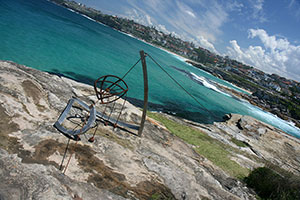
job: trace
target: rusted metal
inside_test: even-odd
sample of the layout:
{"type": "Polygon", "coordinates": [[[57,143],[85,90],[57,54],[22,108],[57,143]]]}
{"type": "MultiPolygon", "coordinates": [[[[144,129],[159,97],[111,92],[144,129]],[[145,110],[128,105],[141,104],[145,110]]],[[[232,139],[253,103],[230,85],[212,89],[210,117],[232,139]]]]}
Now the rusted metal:
{"type": "Polygon", "coordinates": [[[145,121],[148,102],[148,80],[146,62],[145,58],[146,54],[141,50],[139,59],[125,74],[122,78],[114,75],[106,75],[99,78],[95,80],[94,85],[94,89],[97,97],[97,101],[89,105],[86,104],[78,98],[74,98],[70,99],[65,109],[57,121],[54,125],[59,131],[69,138],[75,140],[75,141],[79,139],[78,136],[87,132],[90,128],[94,128],[94,124],[97,123],[95,118],[100,118],[104,123],[106,125],[110,124],[116,127],[126,127],[131,129],[138,130],[138,135],[141,137],[144,126],[145,121]],[[119,121],[121,115],[125,105],[126,100],[126,95],[125,98],[121,110],[116,119],[111,118],[112,112],[114,112],[114,105],[113,105],[108,117],[105,113],[108,104],[113,103],[115,104],[117,100],[123,97],[127,94],[128,90],[128,86],[124,79],[126,75],[141,61],[143,69],[144,85],[144,107],[141,121],[140,126],[138,126],[119,121]],[[82,111],[89,112],[86,116],[81,118],[85,119],[81,129],[76,130],[76,126],[74,129],[67,129],[67,123],[64,122],[66,119],[72,123],[77,124],[69,120],[80,116],[70,116],[70,114],[77,108],[82,111]],[[105,108],[103,113],[96,111],[95,105],[98,103],[105,104],[105,108]],[[72,104],[77,103],[80,106],[78,107],[72,104]],[[71,113],[71,108],[73,110],[71,113]]]}
{"type": "Polygon", "coordinates": [[[141,58],[143,71],[144,87],[144,101],[143,112],[141,121],[138,133],[138,136],[141,136],[144,128],[144,124],[145,122],[147,109],[148,103],[148,78],[147,71],[146,60],[146,56],[143,50],[140,51],[140,56],[141,58]]]}
{"type": "Polygon", "coordinates": [[[128,90],[128,86],[126,82],[121,78],[117,76],[113,75],[106,75],[97,79],[94,83],[94,89],[96,93],[96,95],[101,104],[108,104],[113,102],[121,98],[126,94],[128,90]],[[114,97],[111,99],[109,98],[114,97]],[[111,80],[108,79],[113,79],[111,80]]]}
{"type": "MultiPolygon", "coordinates": [[[[87,140],[90,142],[95,142],[95,135],[99,125],[95,118],[97,117],[103,121],[105,125],[111,124],[114,128],[118,127],[124,130],[123,126],[131,129],[138,130],[138,136],[141,136],[143,131],[145,122],[148,103],[148,80],[146,63],[145,59],[146,55],[144,51],[140,51],[140,58],[125,74],[122,78],[114,75],[109,75],[103,76],[95,80],[94,85],[94,89],[98,100],[89,105],[86,104],[82,101],[76,98],[71,98],[68,102],[66,107],[54,125],[56,128],[68,138],[69,138],[60,167],[64,175],[68,167],[71,159],[74,152],[72,151],[66,165],[63,170],[63,165],[70,143],[70,139],[75,140],[74,150],[78,141],[81,140],[79,135],[83,134],[92,128],[95,128],[94,124],[96,124],[96,128],[92,136],[87,140]],[[139,127],[135,125],[120,121],[119,120],[125,105],[128,90],[128,86],[124,79],[129,72],[136,66],[141,60],[143,69],[144,87],[144,104],[142,117],[141,122],[139,127]],[[115,106],[116,101],[124,96],[126,95],[117,119],[112,119],[111,116],[115,106]],[[63,125],[64,121],[67,120],[72,123],[72,118],[83,119],[83,123],[78,123],[73,129],[68,129],[66,124],[63,125]],[[95,105],[98,103],[105,104],[104,112],[103,113],[96,111],[95,105]],[[111,109],[109,116],[106,116],[105,113],[107,106],[112,102],[114,103],[111,109]],[[77,108],[81,112],[79,115],[73,110],[77,108]],[[88,113],[83,117],[77,117],[84,113],[83,111],[88,113]],[[81,128],[76,130],[79,125],[81,124],[81,128]],[[75,102],[79,107],[74,105],[75,102]]],[[[76,124],[74,121],[74,120],[72,124],[76,124]]]]}

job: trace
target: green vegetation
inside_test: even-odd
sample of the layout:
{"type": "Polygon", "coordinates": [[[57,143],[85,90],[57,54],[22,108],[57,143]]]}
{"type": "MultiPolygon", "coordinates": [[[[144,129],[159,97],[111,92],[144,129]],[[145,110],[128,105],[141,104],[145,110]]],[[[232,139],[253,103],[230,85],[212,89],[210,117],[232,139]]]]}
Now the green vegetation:
{"type": "Polygon", "coordinates": [[[214,64],[214,62],[216,58],[213,56],[208,56],[208,52],[201,48],[196,48],[193,50],[197,53],[198,57],[197,61],[201,63],[210,64],[214,64]]]}
{"type": "Polygon", "coordinates": [[[277,172],[269,168],[264,167],[260,167],[252,171],[249,176],[244,179],[248,186],[254,189],[257,193],[261,199],[288,200],[293,200],[300,199],[300,178],[294,175],[284,171],[284,175],[277,172]]]}
{"type": "Polygon", "coordinates": [[[150,198],[150,200],[172,200],[175,198],[173,197],[163,195],[165,194],[158,193],[154,193],[150,198]]]}
{"type": "Polygon", "coordinates": [[[300,120],[300,107],[299,102],[295,101],[297,100],[293,101],[291,99],[293,98],[286,99],[288,98],[284,99],[283,98],[279,100],[281,104],[282,105],[289,110],[290,113],[292,118],[299,120],[300,120]]]}
{"type": "Polygon", "coordinates": [[[252,91],[255,91],[259,89],[263,90],[267,90],[265,88],[255,83],[250,81],[249,78],[245,78],[238,75],[236,75],[232,73],[229,75],[231,75],[231,79],[226,81],[232,82],[240,86],[241,87],[246,88],[252,91]]]}
{"type": "Polygon", "coordinates": [[[239,178],[245,178],[249,173],[248,169],[242,167],[238,164],[230,159],[230,151],[231,147],[224,144],[214,139],[194,128],[177,123],[162,116],[161,114],[148,112],[148,116],[157,120],[164,124],[169,131],[175,135],[181,138],[186,142],[195,146],[195,150],[201,155],[205,157],[221,168],[232,176],[239,178]]]}
{"type": "Polygon", "coordinates": [[[240,147],[248,147],[248,145],[242,141],[239,140],[235,138],[232,138],[231,141],[235,144],[240,147]]]}

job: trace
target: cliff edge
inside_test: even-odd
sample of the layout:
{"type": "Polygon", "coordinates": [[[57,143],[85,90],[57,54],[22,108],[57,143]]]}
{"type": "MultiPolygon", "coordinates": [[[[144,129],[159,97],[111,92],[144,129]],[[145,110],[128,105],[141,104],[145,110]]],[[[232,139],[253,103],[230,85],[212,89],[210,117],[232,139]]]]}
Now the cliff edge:
{"type": "MultiPolygon", "coordinates": [[[[255,199],[255,195],[243,183],[229,175],[210,161],[196,152],[193,147],[171,133],[162,125],[149,118],[146,122],[142,137],[138,137],[121,129],[101,124],[97,130],[94,143],[89,143],[85,137],[75,145],[74,141],[70,141],[70,148],[66,156],[71,157],[69,166],[64,175],[59,168],[67,143],[68,139],[56,130],[53,125],[65,107],[69,99],[73,96],[81,98],[87,102],[95,98],[93,87],[66,78],[40,71],[8,61],[0,61],[0,181],[0,199],[137,199],[255,199]]],[[[173,120],[186,124],[196,129],[200,129],[206,134],[238,149],[229,139],[233,137],[246,142],[250,146],[241,150],[249,154],[286,165],[297,174],[299,167],[299,143],[295,140],[285,136],[270,134],[274,129],[264,124],[268,129],[255,128],[253,124],[258,122],[253,119],[232,115],[229,121],[212,125],[205,125],[177,119],[173,120]],[[274,144],[281,149],[274,150],[274,144]],[[262,147],[268,142],[268,148],[262,147]]],[[[142,111],[127,102],[121,120],[126,122],[138,123],[142,111]]],[[[256,161],[250,162],[250,166],[244,166],[250,169],[264,164],[256,161]]],[[[247,159],[236,156],[236,162],[242,164],[247,159]]],[[[94,129],[86,133],[87,138],[92,136],[94,129]]],[[[118,101],[116,108],[122,106],[118,101]]]]}

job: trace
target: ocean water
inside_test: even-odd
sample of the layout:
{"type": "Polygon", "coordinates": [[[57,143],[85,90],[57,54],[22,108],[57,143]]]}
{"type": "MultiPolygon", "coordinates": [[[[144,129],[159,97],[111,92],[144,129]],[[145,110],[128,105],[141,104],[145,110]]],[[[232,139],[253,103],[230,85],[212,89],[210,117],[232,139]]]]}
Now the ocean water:
{"type": "MultiPolygon", "coordinates": [[[[182,59],[127,35],[119,32],[71,11],[44,0],[0,0],[0,60],[9,60],[44,71],[60,74],[91,85],[95,79],[103,75],[112,74],[122,77],[139,58],[139,51],[143,50],[150,55],[187,90],[201,103],[199,104],[174,83],[151,59],[147,58],[147,63],[149,79],[149,93],[150,109],[167,112],[196,121],[206,123],[211,123],[215,121],[221,121],[224,114],[231,113],[237,113],[251,116],[281,129],[290,134],[300,138],[300,129],[299,129],[275,116],[234,97],[222,91],[215,86],[216,82],[237,90],[239,89],[230,84],[186,63],[182,59]]],[[[143,98],[143,90],[142,67],[140,63],[124,78],[130,88],[128,94],[130,101],[139,104],[143,98]]]]}

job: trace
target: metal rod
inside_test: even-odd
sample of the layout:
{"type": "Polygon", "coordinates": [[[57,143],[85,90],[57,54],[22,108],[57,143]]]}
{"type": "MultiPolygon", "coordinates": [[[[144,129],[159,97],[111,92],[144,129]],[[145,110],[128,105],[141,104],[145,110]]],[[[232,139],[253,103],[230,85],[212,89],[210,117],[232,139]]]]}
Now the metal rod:
{"type": "Polygon", "coordinates": [[[63,158],[61,162],[61,164],[59,170],[62,170],[63,163],[68,149],[70,141],[70,137],[68,140],[68,142],[64,153],[63,158]]]}
{"type": "MultiPolygon", "coordinates": [[[[68,167],[71,159],[73,155],[74,152],[72,151],[69,158],[65,168],[64,169],[63,174],[65,174],[68,167]]],[[[72,150],[74,150],[76,146],[78,141],[77,140],[74,146],[74,149],[72,150]]]]}
{"type": "Polygon", "coordinates": [[[147,109],[148,103],[148,78],[147,71],[146,60],[145,58],[146,56],[143,50],[141,50],[140,53],[142,64],[143,70],[144,88],[144,102],[142,118],[141,120],[140,127],[137,135],[141,137],[144,128],[144,124],[145,122],[147,109]]]}
{"type": "Polygon", "coordinates": [[[127,93],[123,102],[123,104],[118,116],[116,121],[114,125],[114,127],[117,127],[117,124],[119,120],[120,116],[121,115],[124,108],[125,104],[127,100],[127,93]]]}
{"type": "MultiPolygon", "coordinates": [[[[69,158],[65,168],[64,169],[63,173],[64,175],[68,167],[73,154],[73,152],[71,152],[71,154],[69,158]]],[[[88,116],[86,114],[85,121],[83,123],[82,127],[80,131],[81,133],[82,131],[82,130],[85,125],[87,121],[88,116]]],[[[76,140],[76,142],[74,146],[74,150],[78,142],[78,140],[76,140]]],[[[77,134],[76,137],[79,137],[77,134]]]]}

